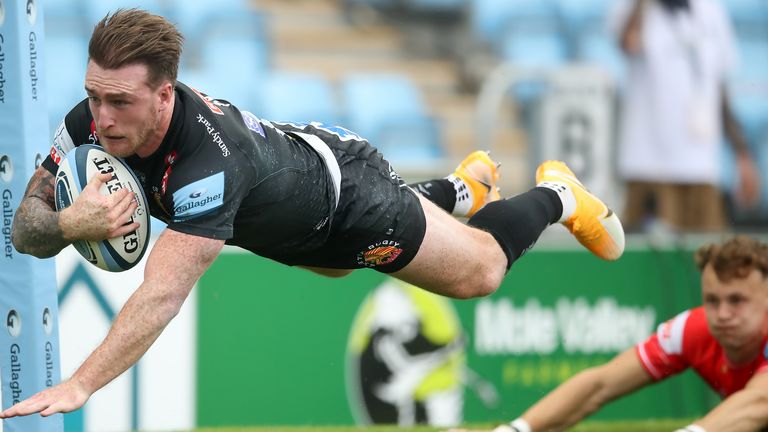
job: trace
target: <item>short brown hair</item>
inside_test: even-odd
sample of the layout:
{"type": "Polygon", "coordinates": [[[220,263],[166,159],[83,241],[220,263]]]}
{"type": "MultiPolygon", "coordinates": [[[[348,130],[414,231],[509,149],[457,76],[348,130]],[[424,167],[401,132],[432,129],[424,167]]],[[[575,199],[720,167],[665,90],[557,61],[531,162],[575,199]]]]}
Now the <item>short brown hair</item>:
{"type": "Polygon", "coordinates": [[[705,245],[698,249],[694,257],[699,270],[703,270],[707,265],[711,264],[719,279],[726,282],[735,279],[745,278],[754,270],[759,270],[765,279],[768,274],[768,245],[748,236],[740,235],[722,243],[705,245]]]}
{"type": "Polygon", "coordinates": [[[105,69],[115,69],[132,64],[143,64],[148,67],[150,87],[157,87],[165,78],[175,85],[182,48],[183,37],[173,24],[162,17],[139,9],[119,9],[110,15],[106,15],[94,28],[89,45],[89,59],[105,69]]]}

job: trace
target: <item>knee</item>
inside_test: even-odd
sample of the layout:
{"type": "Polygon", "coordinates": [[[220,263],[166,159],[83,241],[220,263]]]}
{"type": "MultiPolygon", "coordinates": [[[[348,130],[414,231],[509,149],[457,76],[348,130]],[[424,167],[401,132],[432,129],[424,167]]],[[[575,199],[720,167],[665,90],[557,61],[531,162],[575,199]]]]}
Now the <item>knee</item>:
{"type": "Polygon", "coordinates": [[[484,270],[469,274],[456,284],[451,291],[451,297],[459,299],[468,299],[487,296],[493,294],[499,287],[503,279],[503,272],[500,272],[495,269],[484,269],[484,270]]]}

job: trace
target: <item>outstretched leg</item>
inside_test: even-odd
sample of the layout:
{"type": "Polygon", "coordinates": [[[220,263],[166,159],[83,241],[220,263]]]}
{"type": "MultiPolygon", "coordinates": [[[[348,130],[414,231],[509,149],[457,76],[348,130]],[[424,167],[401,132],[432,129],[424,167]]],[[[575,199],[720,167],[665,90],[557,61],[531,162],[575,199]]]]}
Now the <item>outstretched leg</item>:
{"type": "Polygon", "coordinates": [[[512,263],[532,247],[547,226],[556,222],[562,222],[584,246],[601,258],[610,260],[617,259],[624,250],[624,236],[620,221],[598,198],[589,193],[562,162],[549,161],[541,165],[537,171],[537,187],[525,193],[489,204],[477,212],[469,221],[467,226],[455,220],[422,197],[421,201],[426,219],[426,233],[420,249],[413,260],[404,268],[393,275],[403,280],[442,295],[459,298],[468,298],[487,295],[495,291],[512,263]]]}

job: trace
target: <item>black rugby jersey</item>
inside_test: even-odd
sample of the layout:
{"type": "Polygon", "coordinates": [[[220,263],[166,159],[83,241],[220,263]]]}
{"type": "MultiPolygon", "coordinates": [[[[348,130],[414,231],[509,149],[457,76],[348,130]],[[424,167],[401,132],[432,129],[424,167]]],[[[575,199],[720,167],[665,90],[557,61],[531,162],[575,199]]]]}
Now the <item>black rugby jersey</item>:
{"type": "MultiPolygon", "coordinates": [[[[226,101],[211,98],[181,83],[176,83],[175,104],[169,129],[159,149],[151,156],[143,159],[135,155],[125,159],[141,182],[149,204],[151,215],[165,222],[173,230],[203,237],[226,240],[227,244],[237,245],[263,256],[272,258],[288,256],[314,250],[324,242],[328,235],[337,198],[334,182],[324,161],[317,150],[292,134],[303,130],[301,125],[275,124],[240,110],[226,101]]],[[[69,112],[55,133],[50,154],[42,164],[54,176],[59,162],[68,151],[81,144],[99,144],[87,98],[69,112]]]]}

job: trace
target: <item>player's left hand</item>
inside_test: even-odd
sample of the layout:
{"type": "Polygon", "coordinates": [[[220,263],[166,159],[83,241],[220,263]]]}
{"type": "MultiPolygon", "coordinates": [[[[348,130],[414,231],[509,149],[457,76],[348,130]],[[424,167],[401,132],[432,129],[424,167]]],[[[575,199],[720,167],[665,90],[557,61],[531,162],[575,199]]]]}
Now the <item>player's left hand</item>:
{"type": "Polygon", "coordinates": [[[42,391],[0,413],[0,418],[4,419],[19,416],[23,416],[39,412],[42,416],[46,417],[53,414],[70,412],[78,409],[83,406],[90,396],[90,393],[79,383],[75,380],[67,380],[55,386],[42,391]]]}

